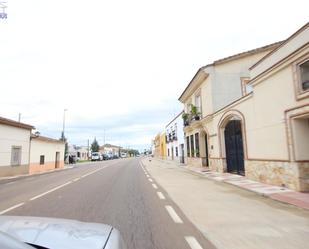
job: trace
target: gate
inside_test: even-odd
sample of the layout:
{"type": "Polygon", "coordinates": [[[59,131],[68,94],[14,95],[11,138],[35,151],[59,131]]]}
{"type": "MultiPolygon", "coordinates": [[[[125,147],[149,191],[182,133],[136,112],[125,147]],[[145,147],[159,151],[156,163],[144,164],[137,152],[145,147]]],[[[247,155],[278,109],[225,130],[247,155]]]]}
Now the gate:
{"type": "Polygon", "coordinates": [[[244,169],[244,160],[243,143],[241,125],[241,121],[239,120],[232,120],[230,121],[229,121],[225,128],[224,134],[225,138],[226,161],[227,163],[227,171],[231,173],[236,173],[242,175],[244,175],[245,170],[244,169]]]}

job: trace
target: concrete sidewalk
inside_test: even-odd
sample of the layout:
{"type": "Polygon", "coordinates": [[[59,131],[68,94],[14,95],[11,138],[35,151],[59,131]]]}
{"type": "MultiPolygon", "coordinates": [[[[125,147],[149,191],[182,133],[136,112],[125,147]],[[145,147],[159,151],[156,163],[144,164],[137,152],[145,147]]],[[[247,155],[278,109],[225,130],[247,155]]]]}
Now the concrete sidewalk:
{"type": "MultiPolygon", "coordinates": [[[[164,161],[151,158],[144,158],[142,162],[152,179],[165,190],[164,195],[168,195],[177,205],[187,217],[203,234],[208,239],[219,249],[307,249],[309,242],[309,210],[302,209],[266,198],[253,192],[234,184],[227,184],[219,177],[224,178],[228,176],[211,176],[205,172],[194,172],[169,161],[164,161]]],[[[289,190],[283,193],[290,193],[289,190]]]]}
{"type": "Polygon", "coordinates": [[[274,200],[289,204],[301,208],[309,210],[309,193],[302,193],[294,191],[290,189],[262,183],[248,179],[246,177],[234,174],[228,173],[220,173],[211,171],[204,168],[188,167],[173,161],[162,160],[160,159],[155,159],[167,164],[173,164],[182,168],[189,170],[207,178],[215,181],[222,182],[233,185],[246,190],[251,191],[263,196],[268,197],[274,200]]]}

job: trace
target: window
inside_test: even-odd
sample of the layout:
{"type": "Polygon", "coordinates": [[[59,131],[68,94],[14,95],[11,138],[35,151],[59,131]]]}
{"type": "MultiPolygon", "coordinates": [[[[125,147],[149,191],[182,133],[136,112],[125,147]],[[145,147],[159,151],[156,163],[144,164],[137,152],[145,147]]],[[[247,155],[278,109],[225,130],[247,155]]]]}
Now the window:
{"type": "Polygon", "coordinates": [[[190,137],[191,149],[190,147],[191,151],[191,157],[194,157],[194,137],[192,134],[190,137]]]}
{"type": "Polygon", "coordinates": [[[17,166],[21,165],[21,155],[22,147],[18,146],[13,146],[11,150],[11,165],[13,166],[17,166]]]}
{"type": "Polygon", "coordinates": [[[176,158],[177,156],[178,158],[178,147],[175,147],[176,158]]]}
{"type": "Polygon", "coordinates": [[[309,60],[307,60],[307,61],[299,65],[300,76],[301,86],[302,91],[306,91],[309,90],[309,60]]]}
{"type": "Polygon", "coordinates": [[[199,133],[196,133],[195,136],[195,155],[196,157],[200,157],[199,146],[199,133]]]}
{"type": "Polygon", "coordinates": [[[245,77],[241,78],[242,96],[243,94],[243,96],[248,94],[252,92],[253,91],[253,87],[252,86],[249,82],[250,82],[250,79],[246,77],[245,77]]]}
{"type": "Polygon", "coordinates": [[[195,97],[195,105],[197,108],[197,112],[200,113],[202,112],[201,107],[201,96],[199,92],[195,97]]]}
{"type": "Polygon", "coordinates": [[[45,156],[44,155],[40,155],[40,165],[44,165],[45,161],[45,156]]]}
{"type": "Polygon", "coordinates": [[[187,145],[186,143],[187,147],[187,157],[190,157],[190,144],[189,137],[188,135],[186,139],[187,141],[187,145]]]}

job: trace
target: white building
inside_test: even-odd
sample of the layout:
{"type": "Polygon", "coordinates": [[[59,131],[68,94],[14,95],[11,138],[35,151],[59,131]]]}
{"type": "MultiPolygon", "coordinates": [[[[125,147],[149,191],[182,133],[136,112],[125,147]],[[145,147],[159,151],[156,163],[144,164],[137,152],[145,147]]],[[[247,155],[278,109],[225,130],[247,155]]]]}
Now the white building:
{"type": "Polygon", "coordinates": [[[29,170],[30,141],[31,132],[34,127],[30,125],[18,122],[4,118],[0,117],[0,176],[7,176],[23,174],[28,174],[29,170]]]}
{"type": "Polygon", "coordinates": [[[44,172],[56,169],[64,168],[64,159],[65,143],[60,140],[42,136],[32,135],[31,138],[30,161],[29,170],[29,174],[44,172]]]}
{"type": "Polygon", "coordinates": [[[171,121],[167,124],[165,129],[166,137],[166,149],[167,157],[165,157],[169,160],[173,160],[184,164],[185,148],[184,144],[183,121],[182,116],[183,112],[181,112],[171,121]]]}

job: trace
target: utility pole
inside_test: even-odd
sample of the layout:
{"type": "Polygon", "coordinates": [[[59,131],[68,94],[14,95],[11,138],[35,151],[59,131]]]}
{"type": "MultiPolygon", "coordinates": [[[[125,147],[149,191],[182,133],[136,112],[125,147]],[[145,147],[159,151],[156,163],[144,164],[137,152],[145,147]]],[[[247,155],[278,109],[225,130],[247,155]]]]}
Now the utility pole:
{"type": "Polygon", "coordinates": [[[18,121],[20,124],[21,120],[21,113],[19,113],[18,121]]]}
{"type": "Polygon", "coordinates": [[[65,114],[67,110],[68,109],[64,109],[63,116],[63,124],[62,139],[64,143],[65,140],[65,114]]]}

